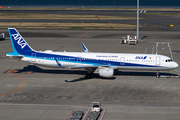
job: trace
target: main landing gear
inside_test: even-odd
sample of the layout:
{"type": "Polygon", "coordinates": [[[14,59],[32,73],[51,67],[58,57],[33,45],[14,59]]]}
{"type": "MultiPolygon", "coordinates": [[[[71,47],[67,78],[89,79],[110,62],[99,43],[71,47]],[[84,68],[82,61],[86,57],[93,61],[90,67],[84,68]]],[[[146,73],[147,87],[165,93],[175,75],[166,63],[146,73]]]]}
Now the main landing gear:
{"type": "Polygon", "coordinates": [[[87,73],[85,77],[88,79],[90,79],[92,76],[93,72],[91,71],[92,72],[88,72],[88,75],[87,73]]]}
{"type": "Polygon", "coordinates": [[[159,78],[160,76],[160,74],[158,70],[156,73],[156,78],[159,78]]]}

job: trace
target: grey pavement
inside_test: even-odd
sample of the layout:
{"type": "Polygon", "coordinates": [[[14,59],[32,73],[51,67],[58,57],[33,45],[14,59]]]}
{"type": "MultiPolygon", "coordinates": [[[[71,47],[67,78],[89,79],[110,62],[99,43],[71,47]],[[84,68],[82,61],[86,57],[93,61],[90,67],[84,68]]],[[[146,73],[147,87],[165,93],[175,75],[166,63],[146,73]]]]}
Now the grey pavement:
{"type": "MultiPolygon", "coordinates": [[[[115,71],[115,79],[104,79],[96,75],[91,79],[85,79],[86,71],[77,69],[75,70],[52,68],[31,65],[27,63],[4,57],[5,53],[12,52],[10,40],[2,40],[0,43],[0,69],[0,95],[11,91],[21,86],[23,82],[22,77],[25,81],[25,84],[19,89],[6,95],[0,96],[0,120],[31,120],[29,119],[39,120],[49,119],[56,120],[56,119],[65,120],[70,115],[74,108],[87,112],[93,100],[101,101],[103,109],[108,109],[103,120],[155,120],[176,120],[180,118],[180,78],[155,78],[156,72],[154,71],[115,71]],[[33,73],[4,73],[8,70],[19,70],[24,72],[30,71],[33,73]],[[21,78],[15,75],[21,76],[21,78]]],[[[180,35],[178,31],[140,31],[140,38],[143,38],[144,42],[139,42],[137,45],[117,44],[123,36],[129,34],[132,36],[136,35],[136,31],[108,30],[27,30],[19,29],[19,31],[31,47],[36,50],[54,50],[59,48],[69,42],[74,41],[59,50],[59,51],[78,52],[83,52],[83,48],[81,46],[81,41],[85,44],[91,52],[128,53],[152,53],[152,49],[156,42],[170,42],[171,48],[173,52],[173,56],[175,61],[180,65],[180,58],[179,54],[180,48],[180,40],[179,42],[180,35]],[[89,33],[77,40],[76,39],[89,31],[89,33]]],[[[170,56],[168,48],[166,44],[163,44],[158,47],[159,54],[170,56]]],[[[163,74],[168,75],[179,75],[180,70],[178,67],[177,71],[173,70],[169,71],[164,71],[163,74]]],[[[7,29],[1,29],[0,32],[7,32],[7,29]]]]}
{"type": "MultiPolygon", "coordinates": [[[[151,31],[159,31],[157,30],[164,31],[179,31],[180,29],[180,24],[179,26],[180,21],[180,17],[179,16],[180,12],[178,11],[170,11],[166,10],[168,11],[147,11],[147,14],[140,14],[140,18],[141,18],[139,23],[140,25],[140,30],[151,31]],[[166,25],[170,25],[172,24],[175,26],[173,27],[169,27],[166,25]],[[168,15],[169,12],[172,15],[168,15]],[[156,15],[156,14],[160,14],[161,15],[156,15]],[[163,14],[166,13],[168,14],[163,14]]],[[[132,17],[136,17],[136,11],[132,10],[1,10],[0,13],[11,13],[9,14],[23,13],[30,14],[28,13],[35,14],[60,14],[79,15],[92,15],[97,16],[95,15],[103,16],[107,16],[132,17]]],[[[135,25],[137,24],[136,20],[130,20],[132,19],[126,20],[100,20],[102,19],[94,20],[83,20],[81,19],[77,20],[69,19],[65,20],[59,19],[0,19],[0,22],[35,22],[54,23],[111,23],[128,24],[135,25]]]]}

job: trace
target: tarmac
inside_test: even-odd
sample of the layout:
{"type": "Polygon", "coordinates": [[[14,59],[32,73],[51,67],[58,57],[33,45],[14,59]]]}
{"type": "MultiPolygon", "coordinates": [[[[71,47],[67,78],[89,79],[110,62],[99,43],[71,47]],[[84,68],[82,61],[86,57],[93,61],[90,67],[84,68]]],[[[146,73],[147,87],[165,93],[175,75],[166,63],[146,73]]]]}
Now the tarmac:
{"type": "MultiPolygon", "coordinates": [[[[180,87],[179,89],[180,81],[178,77],[162,78],[156,78],[156,71],[115,71],[115,78],[111,79],[104,79],[96,75],[91,79],[84,79],[87,71],[78,69],[74,70],[54,68],[48,68],[40,66],[36,66],[26,63],[5,57],[4,58],[5,53],[12,51],[10,40],[2,40],[0,46],[1,56],[0,63],[0,81],[1,79],[0,90],[0,116],[1,120],[17,120],[21,119],[25,120],[32,119],[36,120],[53,119],[53,120],[60,119],[68,119],[69,116],[74,109],[81,110],[87,113],[92,101],[101,101],[103,109],[107,111],[103,118],[105,120],[112,120],[151,119],[166,120],[173,119],[178,119],[180,116],[180,87]]],[[[174,60],[180,65],[179,46],[180,42],[179,40],[180,34],[176,31],[140,31],[140,37],[144,39],[136,45],[118,44],[122,37],[127,35],[127,33],[133,36],[137,33],[134,31],[106,30],[20,30],[19,31],[31,47],[36,50],[52,50],[59,49],[59,51],[76,52],[83,52],[83,49],[80,43],[83,42],[91,52],[126,53],[152,53],[155,46],[156,42],[169,42],[172,50],[174,60]],[[86,33],[82,38],[78,38],[86,33]]],[[[167,44],[158,45],[159,54],[170,56],[167,44]]],[[[177,76],[179,75],[179,68],[176,70],[162,72],[164,75],[177,76]]]]}
{"type": "MultiPolygon", "coordinates": [[[[146,13],[140,13],[139,17],[141,18],[139,21],[140,26],[140,30],[147,31],[179,31],[180,29],[180,24],[179,26],[180,20],[180,16],[179,18],[180,12],[178,11],[172,11],[168,10],[160,11],[151,10],[147,10],[146,13]],[[168,27],[168,25],[174,25],[174,27],[168,27]]],[[[1,10],[0,13],[4,14],[9,13],[12,15],[19,13],[32,14],[55,14],[74,15],[85,15],[104,16],[110,16],[129,17],[136,17],[136,11],[134,10],[1,10]]],[[[3,16],[2,17],[0,20],[0,22],[19,22],[21,26],[22,21],[23,22],[37,23],[41,22],[39,23],[116,23],[125,24],[136,25],[137,23],[137,21],[133,19],[125,20],[103,20],[99,19],[95,20],[81,19],[76,20],[74,19],[48,19],[50,18],[44,19],[4,19],[3,16]]]]}
{"type": "MultiPolygon", "coordinates": [[[[176,120],[180,118],[180,78],[179,80],[180,69],[168,71],[165,71],[161,74],[166,77],[156,78],[156,71],[116,71],[113,79],[105,79],[95,75],[90,79],[85,78],[87,71],[79,69],[72,69],[50,68],[32,65],[27,63],[5,57],[5,53],[12,52],[12,48],[10,40],[1,40],[0,43],[0,96],[0,120],[44,120],[48,119],[55,120],[67,120],[74,110],[80,110],[85,112],[84,119],[88,112],[93,101],[101,101],[103,110],[102,114],[99,119],[104,120],[176,120]]],[[[179,30],[175,26],[174,30],[168,30],[169,28],[160,31],[159,29],[151,30],[140,30],[140,37],[141,41],[136,45],[118,44],[120,40],[128,34],[132,36],[132,37],[136,35],[136,31],[127,30],[42,30],[20,29],[18,30],[31,47],[36,50],[54,50],[70,52],[84,52],[81,43],[82,41],[91,52],[122,53],[156,53],[156,42],[160,42],[158,48],[158,54],[166,55],[170,57],[170,52],[166,43],[170,42],[173,58],[180,66],[180,58],[179,54],[180,50],[180,34],[179,30]]],[[[0,33],[3,32],[8,33],[7,29],[0,29],[0,33]]]]}

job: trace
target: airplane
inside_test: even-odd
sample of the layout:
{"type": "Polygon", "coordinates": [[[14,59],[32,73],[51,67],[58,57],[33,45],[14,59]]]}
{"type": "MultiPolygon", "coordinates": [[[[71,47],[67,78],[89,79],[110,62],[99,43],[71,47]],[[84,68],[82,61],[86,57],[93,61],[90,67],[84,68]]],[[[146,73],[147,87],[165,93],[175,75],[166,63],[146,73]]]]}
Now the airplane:
{"type": "Polygon", "coordinates": [[[177,68],[178,64],[175,62],[169,57],[163,55],[155,54],[148,54],[116,53],[94,53],[89,51],[86,46],[82,43],[81,43],[84,50],[84,52],[55,52],[51,50],[41,51],[37,51],[31,48],[25,40],[15,28],[8,28],[9,33],[13,50],[13,52],[7,53],[6,52],[6,56],[36,65],[46,66],[49,67],[56,67],[74,69],[83,69],[88,70],[88,74],[86,76],[87,79],[91,78],[92,73],[93,74],[100,74],[98,75],[104,78],[113,78],[114,76],[114,71],[117,70],[150,70],[157,71],[156,74],[156,78],[160,77],[159,71],[172,70],[177,68]]]}

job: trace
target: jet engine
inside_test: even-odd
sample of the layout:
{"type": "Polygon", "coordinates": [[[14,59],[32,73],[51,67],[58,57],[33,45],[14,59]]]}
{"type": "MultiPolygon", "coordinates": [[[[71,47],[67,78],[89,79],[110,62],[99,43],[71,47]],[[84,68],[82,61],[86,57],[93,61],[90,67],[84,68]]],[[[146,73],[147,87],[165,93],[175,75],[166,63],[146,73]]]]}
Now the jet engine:
{"type": "Polygon", "coordinates": [[[114,74],[114,69],[110,68],[102,68],[104,69],[99,69],[99,75],[102,77],[108,78],[112,78],[114,74]]]}

